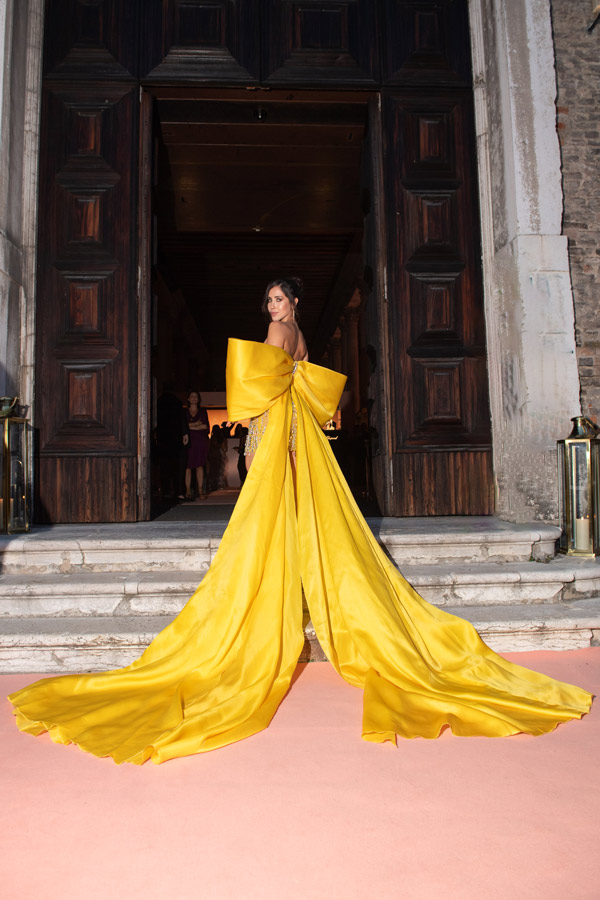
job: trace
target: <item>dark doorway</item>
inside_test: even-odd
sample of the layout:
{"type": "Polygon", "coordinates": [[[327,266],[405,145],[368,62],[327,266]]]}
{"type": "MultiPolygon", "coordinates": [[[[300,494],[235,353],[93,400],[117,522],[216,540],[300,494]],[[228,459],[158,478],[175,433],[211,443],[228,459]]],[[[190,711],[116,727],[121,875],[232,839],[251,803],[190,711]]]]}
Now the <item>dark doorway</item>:
{"type": "MultiPolygon", "coordinates": [[[[356,92],[330,95],[323,92],[201,91],[157,89],[154,93],[153,233],[152,426],[156,425],[156,400],[167,390],[175,392],[183,402],[190,388],[201,391],[204,402],[220,419],[225,402],[225,359],[228,336],[263,341],[266,325],[259,310],[265,285],[276,276],[296,275],[304,279],[305,295],[301,308],[301,325],[308,342],[311,361],[344,370],[349,377],[343,410],[343,433],[336,437],[335,448],[358,496],[369,494],[371,482],[368,464],[366,345],[360,326],[364,262],[362,249],[363,237],[362,181],[368,113],[368,95],[356,92]],[[340,338],[339,323],[350,308],[359,320],[353,330],[354,348],[340,338]]],[[[165,508],[156,498],[160,475],[154,470],[152,481],[156,511],[165,508]]]]}
{"type": "Polygon", "coordinates": [[[89,3],[47,0],[42,107],[36,337],[37,519],[52,522],[136,521],[150,517],[151,369],[157,382],[175,359],[183,367],[176,380],[221,386],[227,333],[261,340],[264,333],[256,308],[266,281],[283,267],[304,275],[307,295],[303,320],[313,361],[325,360],[348,375],[360,416],[366,399],[373,451],[373,477],[382,512],[387,515],[479,515],[494,512],[494,498],[477,200],[473,103],[467,0],[408,2],[350,0],[300,7],[285,0],[224,2],[176,0],[89,3]],[[160,310],[177,320],[166,328],[160,310]],[[183,346],[192,334],[192,354],[183,346]],[[170,341],[166,363],[160,354],[170,341]]]}

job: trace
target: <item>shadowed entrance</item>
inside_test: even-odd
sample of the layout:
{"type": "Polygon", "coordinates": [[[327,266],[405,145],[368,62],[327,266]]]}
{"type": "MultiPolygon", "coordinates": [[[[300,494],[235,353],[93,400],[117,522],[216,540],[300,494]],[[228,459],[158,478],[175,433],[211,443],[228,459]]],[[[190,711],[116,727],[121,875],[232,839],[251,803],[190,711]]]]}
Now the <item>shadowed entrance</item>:
{"type": "MultiPolygon", "coordinates": [[[[359,493],[367,493],[371,483],[367,467],[367,431],[356,436],[362,420],[367,425],[368,344],[359,318],[365,301],[361,195],[369,96],[358,92],[258,93],[213,91],[155,89],[154,116],[156,183],[152,203],[154,227],[152,378],[154,425],[157,400],[168,388],[184,403],[188,390],[199,390],[207,407],[225,412],[224,377],[227,340],[230,335],[262,342],[267,325],[259,309],[266,284],[275,277],[301,276],[305,289],[299,309],[300,324],[307,340],[311,360],[348,373],[348,387],[342,405],[342,429],[335,443],[348,458],[346,471],[359,493]],[[343,325],[352,314],[352,328],[343,325]]],[[[154,511],[162,513],[165,505],[157,502],[157,472],[153,470],[154,511]]],[[[197,517],[182,511],[178,518],[197,517]]]]}

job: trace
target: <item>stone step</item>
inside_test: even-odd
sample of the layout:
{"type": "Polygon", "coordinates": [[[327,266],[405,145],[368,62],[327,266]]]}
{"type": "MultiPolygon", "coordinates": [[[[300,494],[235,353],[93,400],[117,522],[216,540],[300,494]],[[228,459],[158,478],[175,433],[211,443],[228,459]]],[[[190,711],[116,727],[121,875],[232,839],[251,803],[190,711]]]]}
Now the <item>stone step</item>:
{"type": "Polygon", "coordinates": [[[226,522],[196,523],[148,523],[93,525],[65,525],[38,527],[28,534],[0,537],[0,571],[5,574],[29,574],[34,575],[88,573],[187,571],[196,573],[199,579],[209,566],[222,537],[226,522]]]}
{"type": "MultiPolygon", "coordinates": [[[[51,617],[85,616],[176,615],[194,592],[200,580],[195,572],[166,570],[131,573],[88,572],[76,570],[70,574],[16,574],[0,575],[0,617],[51,617]]],[[[461,563],[403,567],[403,575],[428,602],[444,607],[555,603],[600,595],[600,565],[594,560],[579,560],[563,557],[557,557],[548,563],[483,563],[468,565],[461,563]]]]}
{"type": "MultiPolygon", "coordinates": [[[[55,673],[102,671],[127,665],[140,655],[156,635],[172,621],[173,616],[93,616],[53,618],[4,619],[0,621],[0,673],[17,673],[22,672],[55,673]]],[[[305,662],[325,659],[311,624],[309,621],[305,627],[305,645],[298,661],[305,662]]]]}
{"type": "Polygon", "coordinates": [[[0,575],[0,620],[5,617],[59,617],[112,616],[123,617],[139,615],[153,616],[176,615],[194,592],[200,580],[196,573],[164,571],[150,573],[114,573],[102,572],[88,573],[79,571],[66,575],[0,575]]]}
{"type": "MultiPolygon", "coordinates": [[[[208,567],[219,545],[226,523],[222,521],[202,522],[163,522],[93,525],[59,525],[36,528],[28,534],[0,537],[0,572],[7,574],[68,574],[76,572],[133,572],[192,571],[199,578],[208,567]]],[[[445,563],[513,562],[550,559],[554,556],[556,541],[560,533],[558,528],[545,524],[513,525],[491,517],[438,517],[432,518],[375,518],[367,520],[376,537],[399,566],[445,563]]]]}
{"type": "MultiPolygon", "coordinates": [[[[138,656],[158,632],[171,620],[170,616],[89,616],[83,617],[8,619],[0,621],[0,672],[15,672],[57,673],[99,671],[126,665],[138,656]]],[[[600,644],[600,599],[596,598],[568,603],[507,605],[480,607],[449,607],[448,611],[464,617],[473,623],[485,641],[494,649],[501,652],[547,649],[557,650],[576,649],[600,644]]],[[[302,660],[320,660],[325,658],[311,623],[305,627],[306,641],[302,660]]]]}
{"type": "MultiPolygon", "coordinates": [[[[49,526],[25,535],[0,538],[0,671],[92,671],[125,665],[140,654],[154,636],[182,608],[204,576],[217,550],[226,522],[140,523],[131,525],[49,526]]],[[[513,526],[493,518],[471,517],[446,519],[371,519],[368,524],[408,580],[428,601],[471,619],[495,650],[589,647],[600,633],[600,568],[596,561],[553,556],[559,529],[544,525],[513,526]]],[[[309,622],[303,659],[325,658],[309,622]]]]}
{"type": "MultiPolygon", "coordinates": [[[[480,607],[446,607],[445,611],[471,622],[488,645],[498,653],[537,650],[568,650],[600,645],[600,597],[567,603],[531,605],[522,604],[480,607]]],[[[309,621],[305,629],[306,637],[312,648],[312,659],[319,660],[326,658],[319,644],[312,622],[309,621]]]]}
{"type": "Polygon", "coordinates": [[[557,542],[560,536],[560,529],[555,526],[541,523],[515,525],[492,517],[474,517],[428,517],[367,519],[372,531],[401,569],[408,565],[434,564],[448,562],[455,563],[547,561],[555,556],[557,542]]]}
{"type": "Polygon", "coordinates": [[[482,563],[470,565],[452,563],[426,566],[407,566],[402,568],[403,575],[428,602],[442,607],[453,606],[478,606],[522,604],[556,603],[585,598],[600,596],[600,566],[595,559],[577,559],[559,556],[545,563],[482,563]]]}

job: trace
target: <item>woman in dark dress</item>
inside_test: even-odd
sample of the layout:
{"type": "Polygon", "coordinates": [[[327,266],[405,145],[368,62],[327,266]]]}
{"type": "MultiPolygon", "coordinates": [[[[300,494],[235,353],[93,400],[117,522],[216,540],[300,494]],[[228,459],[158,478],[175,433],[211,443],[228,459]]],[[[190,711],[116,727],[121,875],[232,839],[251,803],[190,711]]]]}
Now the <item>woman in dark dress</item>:
{"type": "Polygon", "coordinates": [[[194,496],[192,492],[192,469],[196,470],[197,489],[202,500],[207,497],[204,481],[204,469],[208,455],[209,441],[209,423],[207,411],[200,407],[200,396],[198,392],[192,390],[188,396],[188,407],[186,411],[186,416],[189,429],[189,437],[184,435],[184,442],[187,446],[187,464],[185,474],[186,499],[191,500],[194,496]]]}

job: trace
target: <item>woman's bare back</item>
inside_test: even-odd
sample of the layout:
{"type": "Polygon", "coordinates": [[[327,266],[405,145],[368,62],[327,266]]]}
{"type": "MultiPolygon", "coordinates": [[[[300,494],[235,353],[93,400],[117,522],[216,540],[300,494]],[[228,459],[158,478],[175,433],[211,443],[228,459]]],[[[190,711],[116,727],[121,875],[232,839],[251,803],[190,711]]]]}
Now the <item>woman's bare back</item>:
{"type": "Polygon", "coordinates": [[[280,347],[288,352],[295,361],[308,360],[308,351],[304,337],[297,324],[293,321],[287,322],[270,322],[267,335],[264,343],[280,347]]]}

